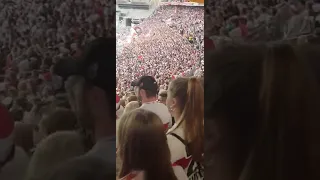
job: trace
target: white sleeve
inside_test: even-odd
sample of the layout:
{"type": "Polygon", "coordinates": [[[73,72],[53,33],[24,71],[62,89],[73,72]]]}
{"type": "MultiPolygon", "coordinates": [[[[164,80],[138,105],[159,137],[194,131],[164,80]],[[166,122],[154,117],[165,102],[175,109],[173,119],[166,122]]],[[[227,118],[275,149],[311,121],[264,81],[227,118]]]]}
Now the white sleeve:
{"type": "Polygon", "coordinates": [[[181,166],[173,166],[173,170],[175,175],[177,178],[177,180],[188,180],[187,174],[186,173],[181,166]]]}
{"type": "Polygon", "coordinates": [[[175,137],[171,135],[167,135],[167,140],[171,155],[171,163],[173,163],[182,158],[186,157],[185,146],[182,142],[175,137]]]}

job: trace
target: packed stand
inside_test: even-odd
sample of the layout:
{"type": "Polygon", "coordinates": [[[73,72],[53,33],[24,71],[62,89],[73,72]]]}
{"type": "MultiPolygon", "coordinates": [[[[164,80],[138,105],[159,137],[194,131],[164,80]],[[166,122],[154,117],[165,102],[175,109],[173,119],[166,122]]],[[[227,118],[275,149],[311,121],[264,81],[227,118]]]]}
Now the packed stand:
{"type": "Polygon", "coordinates": [[[203,34],[204,25],[203,18],[204,12],[203,7],[188,7],[178,6],[174,7],[170,6],[160,6],[151,17],[145,19],[137,26],[139,29],[139,34],[133,39],[131,43],[126,43],[117,54],[117,72],[118,84],[117,89],[119,93],[124,93],[130,90],[132,81],[137,77],[145,75],[150,75],[156,78],[157,83],[160,85],[160,89],[167,89],[170,81],[175,78],[181,76],[194,76],[192,75],[202,76],[203,68],[204,49],[203,34]]]}
{"type": "MultiPolygon", "coordinates": [[[[92,96],[91,90],[86,91],[85,96],[83,90],[87,84],[106,93],[109,98],[114,97],[114,88],[110,91],[104,85],[98,84],[94,78],[90,84],[86,74],[73,71],[84,62],[98,61],[96,55],[103,57],[113,58],[105,53],[105,49],[115,50],[115,38],[111,39],[100,38],[112,36],[116,28],[106,26],[115,20],[110,2],[102,0],[92,1],[72,0],[62,1],[58,0],[48,1],[43,0],[27,1],[0,1],[0,41],[1,45],[0,58],[0,142],[0,180],[11,180],[64,179],[79,179],[77,174],[105,179],[115,179],[115,130],[106,127],[114,127],[116,117],[111,115],[100,115],[114,120],[107,125],[105,121],[96,126],[99,118],[87,117],[99,112],[92,112],[89,108],[85,108],[87,113],[83,113],[83,106],[89,104],[87,100],[81,101],[83,97],[92,96]],[[89,168],[88,164],[99,168],[91,169],[85,172],[81,171],[82,167],[89,168]],[[75,74],[84,76],[85,78],[70,77],[75,74]],[[70,172],[66,175],[64,170],[69,168],[70,172]],[[109,151],[110,156],[103,156],[109,151]],[[99,135],[92,133],[99,131],[99,135]],[[62,170],[56,167],[65,167],[62,170]]],[[[101,65],[110,77],[114,76],[114,70],[101,65]]],[[[91,106],[105,107],[94,102],[91,106]]]]}
{"type": "Polygon", "coordinates": [[[319,19],[320,5],[318,0],[271,0],[267,1],[243,0],[232,1],[222,0],[212,1],[206,8],[206,17],[205,17],[207,24],[205,33],[207,37],[214,36],[212,38],[216,41],[222,39],[225,41],[271,41],[297,38],[301,36],[307,36],[316,35],[319,27],[319,19]]]}
{"type": "Polygon", "coordinates": [[[160,90],[155,78],[151,76],[143,76],[132,82],[133,90],[120,98],[118,106],[123,106],[124,110],[117,120],[117,175],[122,180],[164,179],[173,180],[184,180],[193,179],[200,180],[204,179],[204,120],[203,116],[204,108],[204,91],[201,79],[194,77],[180,77],[173,80],[169,83],[168,90],[160,90]]]}

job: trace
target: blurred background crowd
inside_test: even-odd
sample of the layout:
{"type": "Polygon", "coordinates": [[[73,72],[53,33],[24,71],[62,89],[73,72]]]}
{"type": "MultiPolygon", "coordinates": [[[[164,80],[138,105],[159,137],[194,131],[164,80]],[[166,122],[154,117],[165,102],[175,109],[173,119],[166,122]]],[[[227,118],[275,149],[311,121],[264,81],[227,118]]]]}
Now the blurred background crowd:
{"type": "Polygon", "coordinates": [[[205,32],[206,36],[215,36],[211,38],[214,39],[217,44],[221,41],[243,41],[247,42],[258,41],[262,42],[267,41],[276,41],[280,40],[293,41],[305,41],[319,33],[319,1],[317,0],[234,0],[232,1],[222,0],[208,2],[206,9],[206,28],[205,32]]]}
{"type": "MultiPolygon", "coordinates": [[[[155,77],[157,82],[160,86],[160,88],[166,90],[170,81],[177,77],[203,76],[204,54],[204,11],[203,7],[184,6],[159,6],[151,16],[145,19],[138,25],[138,33],[130,43],[125,43],[122,48],[117,51],[117,74],[118,82],[117,91],[123,93],[131,89],[130,83],[139,76],[148,75],[155,77]]],[[[118,41],[126,41],[130,32],[126,37],[123,30],[119,29],[118,41]]],[[[127,27],[125,29],[129,32],[127,27]]]]}

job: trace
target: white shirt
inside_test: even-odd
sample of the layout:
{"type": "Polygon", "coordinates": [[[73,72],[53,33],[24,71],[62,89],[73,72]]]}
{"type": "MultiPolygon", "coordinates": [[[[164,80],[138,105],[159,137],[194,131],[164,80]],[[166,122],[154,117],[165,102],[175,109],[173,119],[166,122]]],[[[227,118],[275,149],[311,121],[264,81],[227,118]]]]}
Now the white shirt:
{"type": "MultiPolygon", "coordinates": [[[[182,159],[187,157],[187,154],[185,145],[179,140],[175,137],[171,135],[167,135],[167,140],[170,151],[171,157],[171,162],[174,163],[178,160],[182,159]]],[[[171,128],[168,130],[167,134],[170,133],[174,133],[181,137],[182,139],[186,139],[185,138],[182,125],[178,125],[182,123],[175,123],[175,125],[171,128]]]]}
{"type": "Polygon", "coordinates": [[[162,121],[164,125],[167,124],[168,124],[169,129],[172,125],[172,117],[168,109],[164,104],[156,102],[152,102],[148,103],[143,103],[141,107],[139,108],[150,111],[154,113],[159,116],[159,117],[162,121]]]}

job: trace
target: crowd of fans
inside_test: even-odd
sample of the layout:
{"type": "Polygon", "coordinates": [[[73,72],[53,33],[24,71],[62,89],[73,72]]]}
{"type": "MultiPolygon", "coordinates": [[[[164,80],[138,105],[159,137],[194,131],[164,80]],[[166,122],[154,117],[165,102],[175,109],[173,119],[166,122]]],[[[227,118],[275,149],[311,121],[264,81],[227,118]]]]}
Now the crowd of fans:
{"type": "MultiPolygon", "coordinates": [[[[58,0],[35,0],[29,1],[17,0],[0,1],[0,112],[0,180],[69,179],[79,179],[78,176],[86,177],[99,177],[103,179],[115,179],[115,130],[110,132],[110,128],[105,128],[105,133],[101,130],[100,138],[94,138],[94,133],[89,133],[90,125],[79,123],[79,117],[87,116],[79,113],[79,106],[86,103],[79,103],[79,94],[73,95],[72,88],[80,86],[73,84],[74,80],[67,84],[63,82],[68,78],[56,73],[55,66],[62,62],[80,62],[84,59],[96,59],[85,46],[92,46],[89,42],[101,44],[102,39],[93,42],[96,38],[113,36],[116,28],[108,25],[114,21],[113,2],[102,0],[68,0],[64,1],[58,0]],[[98,159],[101,148],[98,140],[106,136],[111,137],[110,144],[102,154],[113,151],[111,158],[103,155],[98,159]],[[65,166],[61,169],[55,167],[65,166]],[[107,161],[101,161],[104,157],[107,161]],[[82,169],[89,169],[83,172],[82,169]]],[[[115,51],[115,39],[111,39],[109,45],[102,48],[115,51]]],[[[112,67],[109,76],[114,76],[115,71],[112,67]]],[[[85,117],[93,121],[88,124],[94,124],[94,118],[85,117]]],[[[115,123],[107,125],[108,127],[115,127],[115,123]]],[[[111,120],[117,117],[107,115],[111,120]]],[[[114,87],[112,93],[114,98],[114,87]]],[[[103,127],[107,126],[99,124],[103,127]]]]}
{"type": "MultiPolygon", "coordinates": [[[[0,180],[74,180],[139,179],[142,175],[143,179],[164,180],[185,180],[189,178],[203,179],[203,106],[193,107],[194,103],[203,104],[203,88],[200,80],[196,78],[176,78],[170,84],[166,81],[167,96],[161,93],[162,99],[157,99],[159,86],[155,81],[148,87],[146,81],[143,86],[137,82],[132,84],[136,90],[123,106],[116,102],[116,114],[114,110],[114,88],[118,85],[105,77],[114,77],[115,72],[114,65],[110,66],[108,59],[116,59],[116,55],[108,52],[116,52],[116,38],[100,38],[112,36],[116,28],[107,26],[114,20],[114,12],[109,8],[112,4],[104,0],[30,1],[0,1],[0,8],[1,75],[0,94],[0,180]],[[134,153],[140,156],[130,156],[134,153]],[[195,111],[189,110],[196,107],[195,111]]],[[[182,62],[188,66],[177,70],[177,74],[197,70],[200,56],[203,60],[203,45],[201,33],[204,27],[200,9],[185,10],[194,13],[197,20],[185,27],[186,12],[180,8],[175,9],[163,7],[153,16],[157,17],[167,9],[171,13],[182,14],[173,21],[176,27],[162,22],[171,16],[165,13],[162,19],[148,19],[139,26],[144,30],[140,38],[159,36],[171,46],[173,53],[167,54],[159,48],[152,51],[160,50],[159,56],[166,57],[166,55],[177,56],[175,66],[179,65],[178,58],[183,57],[182,62]],[[152,28],[147,25],[148,20],[151,24],[160,24],[152,28]],[[180,51],[177,46],[185,47],[180,51]],[[171,38],[175,41],[166,41],[171,38]],[[161,33],[166,32],[172,36],[161,33]]],[[[164,73],[168,73],[163,66],[159,64],[164,73]]],[[[160,37],[153,39],[161,44],[160,37]]],[[[142,53],[143,58],[147,58],[148,53],[142,53]]],[[[145,74],[140,72],[135,78],[145,74]]],[[[155,73],[154,78],[162,75],[155,73]]],[[[128,51],[128,47],[124,47],[123,51],[128,51]]],[[[132,43],[139,45],[139,40],[132,43]]],[[[154,77],[147,77],[151,82],[154,77]]],[[[116,81],[121,84],[121,78],[116,81]]]]}
{"type": "MultiPolygon", "coordinates": [[[[141,75],[150,75],[156,78],[157,83],[159,84],[161,89],[167,89],[170,81],[179,76],[201,76],[204,56],[204,19],[204,7],[168,6],[160,6],[150,17],[145,19],[136,27],[138,34],[130,43],[125,43],[118,53],[117,56],[117,65],[118,91],[123,93],[130,90],[131,82],[141,75]]],[[[122,42],[129,36],[124,36],[123,30],[121,35],[124,39],[117,40],[122,42]]]]}
{"type": "Polygon", "coordinates": [[[301,36],[317,35],[317,29],[319,26],[319,15],[320,11],[319,0],[248,0],[234,0],[236,1],[221,0],[217,1],[211,1],[206,7],[206,15],[205,19],[207,23],[205,33],[208,36],[215,36],[215,39],[222,39],[225,41],[265,41],[270,41],[297,38],[301,36]]]}

